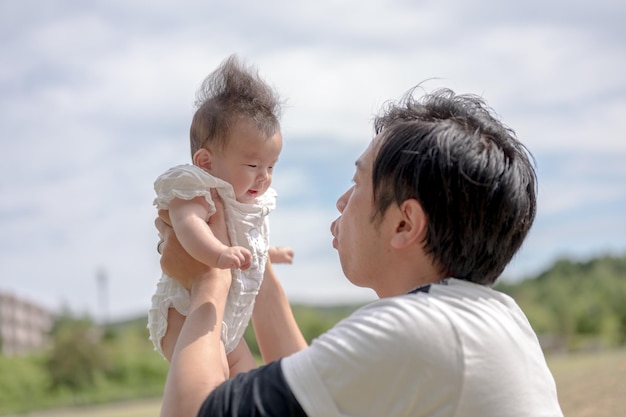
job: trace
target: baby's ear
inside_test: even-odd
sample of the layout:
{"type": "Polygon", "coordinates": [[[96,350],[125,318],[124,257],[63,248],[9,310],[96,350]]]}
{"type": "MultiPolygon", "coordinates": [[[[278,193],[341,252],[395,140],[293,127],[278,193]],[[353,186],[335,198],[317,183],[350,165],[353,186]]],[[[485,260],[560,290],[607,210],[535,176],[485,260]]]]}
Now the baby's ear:
{"type": "Polygon", "coordinates": [[[212,159],[213,155],[208,149],[201,148],[194,154],[192,159],[194,164],[195,165],[209,171],[211,170],[212,159]]]}

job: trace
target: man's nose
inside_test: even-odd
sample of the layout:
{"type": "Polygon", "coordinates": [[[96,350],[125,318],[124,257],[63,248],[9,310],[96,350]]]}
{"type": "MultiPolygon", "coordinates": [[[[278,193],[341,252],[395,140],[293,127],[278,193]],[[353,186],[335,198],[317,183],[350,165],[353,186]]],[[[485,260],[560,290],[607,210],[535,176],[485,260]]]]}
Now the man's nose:
{"type": "Polygon", "coordinates": [[[340,196],[336,203],[336,207],[341,214],[344,210],[346,206],[349,194],[351,193],[352,188],[348,189],[343,195],[340,196]]]}

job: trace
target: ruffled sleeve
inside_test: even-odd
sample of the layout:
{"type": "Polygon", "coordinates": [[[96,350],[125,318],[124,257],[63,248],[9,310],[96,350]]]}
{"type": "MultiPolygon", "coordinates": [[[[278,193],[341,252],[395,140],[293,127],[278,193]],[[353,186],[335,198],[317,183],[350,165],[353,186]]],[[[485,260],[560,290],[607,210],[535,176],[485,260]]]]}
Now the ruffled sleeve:
{"type": "Polygon", "coordinates": [[[211,188],[232,188],[229,184],[224,181],[209,174],[200,168],[194,165],[180,165],[169,169],[157,178],[154,184],[154,188],[157,195],[154,201],[154,205],[159,209],[169,209],[170,202],[175,198],[189,200],[201,196],[205,198],[210,207],[209,216],[215,212],[215,207],[210,193],[211,188]]]}

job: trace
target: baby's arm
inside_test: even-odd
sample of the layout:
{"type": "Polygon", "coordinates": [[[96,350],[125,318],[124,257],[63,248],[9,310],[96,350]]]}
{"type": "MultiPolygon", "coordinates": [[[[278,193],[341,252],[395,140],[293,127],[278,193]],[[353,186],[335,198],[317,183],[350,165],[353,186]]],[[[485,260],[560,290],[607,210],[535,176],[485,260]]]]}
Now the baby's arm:
{"type": "Polygon", "coordinates": [[[191,200],[186,200],[175,198],[170,202],[169,213],[175,233],[184,249],[197,260],[208,265],[223,269],[233,268],[248,269],[252,261],[252,256],[249,250],[238,246],[230,247],[225,245],[215,237],[207,223],[207,217],[209,210],[209,205],[204,197],[197,197],[191,200]]]}
{"type": "Polygon", "coordinates": [[[293,249],[289,247],[283,247],[271,246],[268,251],[268,255],[272,263],[283,263],[292,264],[294,255],[293,249]]]}

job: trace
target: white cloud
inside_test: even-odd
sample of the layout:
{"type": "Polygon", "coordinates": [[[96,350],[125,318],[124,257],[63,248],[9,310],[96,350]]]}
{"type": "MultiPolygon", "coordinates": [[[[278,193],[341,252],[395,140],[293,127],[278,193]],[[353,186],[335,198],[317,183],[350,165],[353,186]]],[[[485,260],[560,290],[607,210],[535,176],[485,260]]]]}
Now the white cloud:
{"type": "Polygon", "coordinates": [[[371,291],[353,288],[342,276],[336,253],[330,246],[329,223],[337,214],[333,204],[352,177],[353,162],[372,136],[371,117],[387,99],[395,99],[418,82],[435,77],[426,87],[450,86],[459,92],[482,94],[539,159],[540,211],[535,229],[511,269],[524,270],[548,261],[561,252],[590,253],[600,250],[626,248],[626,226],[622,220],[626,178],[623,167],[626,101],[624,31],[625,6],[620,2],[529,2],[514,4],[478,0],[434,3],[353,1],[298,4],[281,1],[232,3],[155,1],[68,3],[59,1],[0,2],[0,24],[6,37],[0,44],[0,124],[3,128],[0,144],[0,289],[13,290],[53,305],[63,300],[78,308],[96,312],[96,271],[103,266],[109,279],[111,314],[121,315],[144,310],[159,274],[153,225],[152,182],[168,166],[189,161],[187,137],[195,91],[204,77],[232,52],[253,62],[288,102],[283,119],[285,147],[275,180],[280,205],[272,220],[273,240],[296,247],[296,264],[278,269],[289,295],[299,300],[328,300],[331,294],[348,299],[372,296],[371,291]],[[560,159],[552,157],[566,149],[568,154],[560,159]]]}
{"type": "Polygon", "coordinates": [[[539,160],[539,172],[541,180],[539,184],[539,210],[542,215],[549,216],[583,208],[620,204],[626,204],[626,167],[623,162],[626,154],[622,153],[613,154],[609,153],[590,153],[556,155],[539,160]]]}

